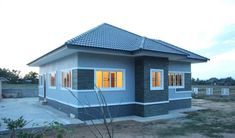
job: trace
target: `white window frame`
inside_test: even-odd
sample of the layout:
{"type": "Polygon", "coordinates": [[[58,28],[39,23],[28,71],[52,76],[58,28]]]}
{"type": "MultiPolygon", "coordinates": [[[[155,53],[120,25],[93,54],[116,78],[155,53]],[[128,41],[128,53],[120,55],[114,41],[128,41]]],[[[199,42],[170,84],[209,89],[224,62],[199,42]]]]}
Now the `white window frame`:
{"type": "MultiPolygon", "coordinates": [[[[94,68],[94,87],[96,84],[96,71],[100,71],[104,72],[102,71],[115,72],[122,72],[123,75],[122,78],[123,79],[122,82],[123,85],[122,88],[110,88],[112,87],[108,88],[100,88],[101,91],[118,91],[122,90],[122,91],[126,90],[126,70],[124,69],[107,68],[94,68]]],[[[94,89],[96,89],[95,87],[94,89]]]]}
{"type": "Polygon", "coordinates": [[[60,88],[63,90],[68,90],[66,89],[72,90],[72,70],[74,69],[63,69],[65,70],[61,70],[59,74],[60,74],[60,88]],[[63,77],[62,73],[65,72],[69,72],[70,70],[71,74],[71,78],[70,80],[71,86],[69,87],[63,87],[63,83],[62,78],[63,80],[62,76],[63,77]]]}
{"type": "Polygon", "coordinates": [[[48,80],[49,88],[54,89],[56,89],[57,83],[58,78],[57,80],[57,75],[56,71],[52,71],[54,72],[49,72],[48,75],[48,80]],[[51,74],[54,73],[55,75],[55,86],[51,86],[51,74]]]}
{"type": "MultiPolygon", "coordinates": [[[[169,73],[174,73],[174,74],[182,74],[182,86],[170,86],[170,85],[168,85],[168,88],[170,88],[170,89],[176,89],[176,88],[185,88],[185,72],[179,72],[179,71],[168,71],[168,75],[169,75],[169,73]]],[[[169,76],[168,77],[169,77],[169,76]]]]}
{"type": "Polygon", "coordinates": [[[164,70],[162,69],[150,69],[150,90],[164,90],[164,70]],[[156,86],[157,87],[152,87],[152,72],[160,72],[161,74],[161,86],[160,87],[156,86]]]}

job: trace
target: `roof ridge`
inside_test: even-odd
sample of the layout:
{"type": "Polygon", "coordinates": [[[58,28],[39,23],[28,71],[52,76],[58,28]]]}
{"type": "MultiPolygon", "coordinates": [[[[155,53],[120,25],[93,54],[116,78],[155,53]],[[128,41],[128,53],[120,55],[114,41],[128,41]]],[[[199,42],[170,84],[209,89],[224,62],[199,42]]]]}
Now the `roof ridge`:
{"type": "Polygon", "coordinates": [[[78,38],[91,32],[92,32],[98,28],[108,23],[103,23],[99,25],[81,34],[80,34],[77,36],[71,39],[66,41],[65,44],[66,44],[77,39],[78,38]]]}
{"type": "Polygon", "coordinates": [[[139,47],[140,49],[144,49],[144,45],[146,37],[142,37],[142,39],[139,47]]]}
{"type": "Polygon", "coordinates": [[[129,31],[115,26],[107,23],[102,23],[104,24],[112,27],[120,30],[131,34],[135,35],[139,37],[143,37],[142,36],[129,31]]]}

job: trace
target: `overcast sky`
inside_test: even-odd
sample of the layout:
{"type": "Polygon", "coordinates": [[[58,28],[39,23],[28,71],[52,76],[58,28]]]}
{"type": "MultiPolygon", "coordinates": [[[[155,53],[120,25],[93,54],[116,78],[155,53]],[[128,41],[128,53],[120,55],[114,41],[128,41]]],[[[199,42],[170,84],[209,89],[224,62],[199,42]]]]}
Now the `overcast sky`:
{"type": "Polygon", "coordinates": [[[25,64],[60,46],[66,41],[104,22],[150,38],[160,39],[210,58],[209,62],[201,64],[196,64],[192,65],[192,77],[197,78],[206,79],[212,77],[224,77],[231,76],[235,79],[235,1],[231,0],[227,0],[223,1],[215,0],[208,1],[204,0],[197,0],[193,1],[187,0],[164,0],[160,1],[156,0],[87,0],[80,1],[76,0],[15,0],[0,0],[0,68],[5,68],[21,70],[24,73],[31,70],[38,71],[38,68],[29,67],[25,64]]]}

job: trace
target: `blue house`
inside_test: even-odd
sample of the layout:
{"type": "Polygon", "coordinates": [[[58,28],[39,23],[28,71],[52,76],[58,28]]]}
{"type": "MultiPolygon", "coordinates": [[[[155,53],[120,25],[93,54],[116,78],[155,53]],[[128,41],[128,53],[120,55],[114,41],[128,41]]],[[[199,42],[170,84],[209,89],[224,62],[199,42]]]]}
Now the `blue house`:
{"type": "Polygon", "coordinates": [[[209,61],[209,59],[163,41],[140,36],[109,24],[104,23],[66,42],[61,46],[54,50],[42,56],[28,64],[30,66],[35,66],[40,68],[39,98],[47,101],[48,104],[64,112],[73,114],[78,118],[85,120],[87,119],[86,115],[81,111],[85,109],[99,119],[99,114],[95,112],[100,106],[94,93],[96,87],[100,88],[106,100],[111,113],[113,117],[135,115],[145,117],[166,114],[171,110],[191,107],[191,64],[209,61]],[[70,90],[74,95],[80,99],[79,103],[68,90],[70,90]]]}

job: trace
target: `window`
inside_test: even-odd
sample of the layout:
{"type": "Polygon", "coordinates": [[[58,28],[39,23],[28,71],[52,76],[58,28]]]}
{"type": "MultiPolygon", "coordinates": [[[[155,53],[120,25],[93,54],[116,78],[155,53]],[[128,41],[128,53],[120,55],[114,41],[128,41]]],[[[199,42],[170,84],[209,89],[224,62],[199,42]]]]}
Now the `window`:
{"type": "Polygon", "coordinates": [[[71,88],[71,71],[62,71],[62,87],[67,88],[71,88]]]}
{"type": "Polygon", "coordinates": [[[124,85],[123,79],[124,71],[120,70],[109,70],[111,71],[107,70],[97,70],[95,71],[95,75],[96,81],[95,79],[96,85],[96,87],[104,89],[120,89],[124,88],[123,83],[124,85]]]}
{"type": "Polygon", "coordinates": [[[49,82],[50,80],[49,85],[51,87],[56,87],[56,73],[54,72],[52,73],[50,73],[49,76],[49,82]]]}
{"type": "Polygon", "coordinates": [[[184,73],[169,72],[168,75],[168,83],[169,87],[174,88],[183,88],[184,86],[184,73]]]}
{"type": "Polygon", "coordinates": [[[164,74],[163,70],[157,69],[150,69],[150,90],[163,90],[164,88],[164,74]]]}

